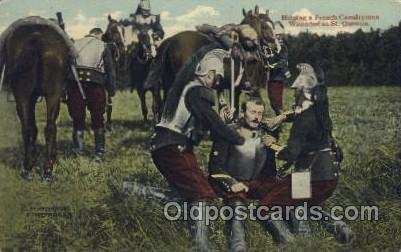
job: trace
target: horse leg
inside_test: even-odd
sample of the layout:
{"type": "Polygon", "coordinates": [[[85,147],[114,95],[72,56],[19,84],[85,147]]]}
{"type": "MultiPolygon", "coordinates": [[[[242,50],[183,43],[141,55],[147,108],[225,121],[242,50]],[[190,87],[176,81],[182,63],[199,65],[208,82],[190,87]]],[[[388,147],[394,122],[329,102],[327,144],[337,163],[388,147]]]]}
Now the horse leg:
{"type": "Polygon", "coordinates": [[[48,56],[43,58],[43,76],[42,88],[46,102],[46,111],[47,119],[45,129],[46,150],[47,158],[43,173],[43,179],[47,180],[51,179],[52,175],[53,167],[56,160],[57,154],[56,137],[57,139],[57,130],[56,121],[58,117],[60,109],[60,96],[62,95],[63,89],[67,68],[64,64],[65,64],[65,60],[61,58],[48,56]]]}
{"type": "Polygon", "coordinates": [[[47,150],[47,161],[44,172],[44,178],[47,179],[52,176],[53,167],[57,157],[57,130],[56,121],[58,117],[60,109],[59,97],[56,95],[52,96],[46,96],[47,116],[47,121],[45,129],[45,135],[47,150]]]}
{"type": "Polygon", "coordinates": [[[148,123],[148,119],[147,117],[148,113],[148,109],[146,103],[146,93],[143,89],[143,88],[138,86],[137,88],[137,92],[141,103],[141,107],[142,113],[144,120],[145,123],[148,123]]]}
{"type": "Polygon", "coordinates": [[[152,99],[153,97],[152,106],[152,111],[154,116],[154,120],[155,124],[159,122],[161,118],[161,114],[162,102],[161,94],[160,85],[156,84],[157,85],[153,85],[152,90],[152,99]]]}
{"type": "Polygon", "coordinates": [[[17,113],[19,117],[21,123],[21,127],[22,135],[24,146],[23,175],[27,180],[32,180],[32,170],[35,165],[36,161],[36,145],[35,147],[38,132],[35,121],[35,107],[36,99],[24,97],[20,97],[16,96],[17,113]]]}

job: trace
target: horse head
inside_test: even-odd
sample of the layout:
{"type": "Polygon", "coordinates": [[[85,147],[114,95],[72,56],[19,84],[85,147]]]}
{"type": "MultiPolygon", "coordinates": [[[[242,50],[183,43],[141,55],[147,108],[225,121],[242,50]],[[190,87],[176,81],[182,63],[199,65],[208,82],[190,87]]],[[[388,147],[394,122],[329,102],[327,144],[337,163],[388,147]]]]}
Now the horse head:
{"type": "Polygon", "coordinates": [[[265,13],[261,13],[258,6],[256,6],[254,10],[245,11],[245,9],[243,9],[243,13],[244,17],[241,23],[242,24],[247,24],[251,26],[257,33],[259,37],[261,46],[262,45],[268,45],[268,43],[274,42],[274,24],[272,20],[270,19],[268,9],[265,13]]]}
{"type": "Polygon", "coordinates": [[[120,27],[119,23],[115,20],[109,15],[108,18],[109,23],[102,37],[102,40],[106,43],[113,45],[111,48],[113,49],[113,56],[115,61],[121,63],[119,64],[123,64],[123,60],[126,53],[124,42],[123,30],[120,27]]]}
{"type": "Polygon", "coordinates": [[[147,63],[152,58],[156,56],[156,52],[155,43],[152,34],[151,30],[147,29],[142,29],[138,28],[138,38],[139,42],[137,46],[138,46],[136,53],[137,60],[141,61],[143,63],[147,63]]]}

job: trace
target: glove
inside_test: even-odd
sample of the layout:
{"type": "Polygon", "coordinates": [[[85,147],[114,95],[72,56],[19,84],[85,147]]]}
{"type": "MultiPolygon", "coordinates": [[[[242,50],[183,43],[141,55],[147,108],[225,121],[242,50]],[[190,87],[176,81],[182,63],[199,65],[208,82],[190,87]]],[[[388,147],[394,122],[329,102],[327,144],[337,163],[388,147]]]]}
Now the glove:
{"type": "Polygon", "coordinates": [[[266,125],[268,129],[273,130],[274,130],[282,125],[281,124],[289,118],[294,115],[294,111],[290,110],[292,111],[287,111],[275,117],[266,119],[261,123],[265,125],[266,125]]]}
{"type": "MultiPolygon", "coordinates": [[[[210,177],[215,181],[227,192],[232,192],[232,186],[239,183],[237,180],[229,175],[222,173],[217,173],[215,174],[211,174],[210,177]]],[[[238,186],[234,188],[237,189],[238,186]]]]}
{"type": "Polygon", "coordinates": [[[270,135],[264,135],[262,138],[262,142],[265,146],[269,148],[278,141],[277,140],[275,137],[274,137],[270,135]]]}
{"type": "Polygon", "coordinates": [[[282,114],[275,117],[269,118],[263,121],[263,125],[264,123],[268,128],[273,130],[277,128],[286,120],[287,116],[284,114],[282,114]]]}
{"type": "Polygon", "coordinates": [[[219,114],[221,119],[227,124],[232,122],[234,118],[234,114],[235,110],[236,109],[232,110],[227,106],[225,106],[220,110],[219,114]]]}
{"type": "Polygon", "coordinates": [[[240,182],[233,184],[230,189],[234,193],[244,192],[248,192],[249,190],[248,186],[247,186],[243,183],[241,182],[240,182]]]}

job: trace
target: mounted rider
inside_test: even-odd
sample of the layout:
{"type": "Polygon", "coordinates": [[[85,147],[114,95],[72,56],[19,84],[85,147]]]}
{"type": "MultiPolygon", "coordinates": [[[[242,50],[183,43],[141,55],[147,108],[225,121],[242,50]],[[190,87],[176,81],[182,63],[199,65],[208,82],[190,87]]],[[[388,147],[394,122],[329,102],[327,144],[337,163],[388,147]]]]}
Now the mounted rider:
{"type": "Polygon", "coordinates": [[[93,28],[85,37],[75,41],[75,46],[78,52],[77,63],[77,72],[79,80],[82,84],[82,90],[80,90],[76,84],[71,82],[67,87],[67,100],[68,110],[73,122],[73,149],[76,154],[81,155],[84,151],[84,138],[86,107],[89,109],[92,121],[92,129],[94,130],[95,144],[95,160],[101,161],[105,152],[105,140],[104,117],[106,102],[106,90],[109,97],[114,96],[116,85],[116,75],[112,53],[108,45],[101,40],[103,33],[100,28],[93,28]]]}
{"type": "Polygon", "coordinates": [[[151,14],[150,0],[140,0],[140,2],[135,13],[130,14],[129,19],[119,21],[125,26],[132,25],[135,30],[136,28],[139,32],[139,37],[148,34],[152,37],[151,43],[152,49],[152,56],[155,57],[156,55],[156,50],[161,41],[164,37],[165,34],[162,26],[160,22],[160,15],[151,14]]]}

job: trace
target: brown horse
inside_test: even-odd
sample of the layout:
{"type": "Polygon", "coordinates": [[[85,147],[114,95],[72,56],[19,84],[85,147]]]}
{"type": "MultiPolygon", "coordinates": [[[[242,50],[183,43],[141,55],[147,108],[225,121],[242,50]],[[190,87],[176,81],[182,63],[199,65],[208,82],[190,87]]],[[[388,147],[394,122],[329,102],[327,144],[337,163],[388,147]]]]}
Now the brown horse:
{"type": "Polygon", "coordinates": [[[56,23],[39,17],[28,17],[14,22],[2,35],[0,41],[0,65],[5,67],[5,73],[7,82],[15,97],[17,113],[20,120],[25,154],[23,162],[23,176],[27,179],[32,179],[32,172],[33,168],[36,164],[36,143],[38,131],[35,119],[35,107],[37,100],[41,96],[45,98],[47,109],[47,121],[45,129],[45,135],[47,150],[47,160],[43,170],[42,178],[46,179],[50,179],[52,175],[53,166],[56,160],[57,149],[56,144],[57,129],[56,124],[56,120],[59,114],[60,104],[60,98],[63,92],[65,80],[71,63],[76,54],[73,48],[73,44],[56,23]]]}
{"type": "MultiPolygon", "coordinates": [[[[172,92],[176,95],[180,93],[182,87],[172,87],[180,70],[183,71],[182,67],[186,64],[188,73],[192,73],[197,64],[191,65],[189,61],[195,62],[201,58],[208,50],[221,47],[211,40],[205,35],[196,31],[183,31],[163,41],[159,49],[161,65],[155,78],[148,78],[145,87],[152,87],[156,92],[163,88],[164,97],[173,88],[172,92]]],[[[240,94],[242,89],[252,87],[260,86],[265,83],[266,75],[266,70],[260,56],[260,47],[255,51],[251,52],[258,55],[259,60],[245,60],[244,69],[244,76],[241,83],[235,90],[235,103],[238,111],[240,94]]],[[[259,8],[255,6],[255,12],[243,10],[244,18],[241,23],[243,25],[249,25],[255,30],[259,37],[270,42],[273,36],[273,28],[267,24],[268,15],[259,13],[259,8]]],[[[226,78],[225,87],[229,87],[230,78],[226,78]]],[[[187,81],[194,76],[186,76],[182,82],[187,81]]],[[[246,37],[239,37],[240,42],[246,42],[246,37]]],[[[161,104],[155,107],[162,108],[161,104]]],[[[255,90],[253,92],[255,96],[255,90]]]]}

